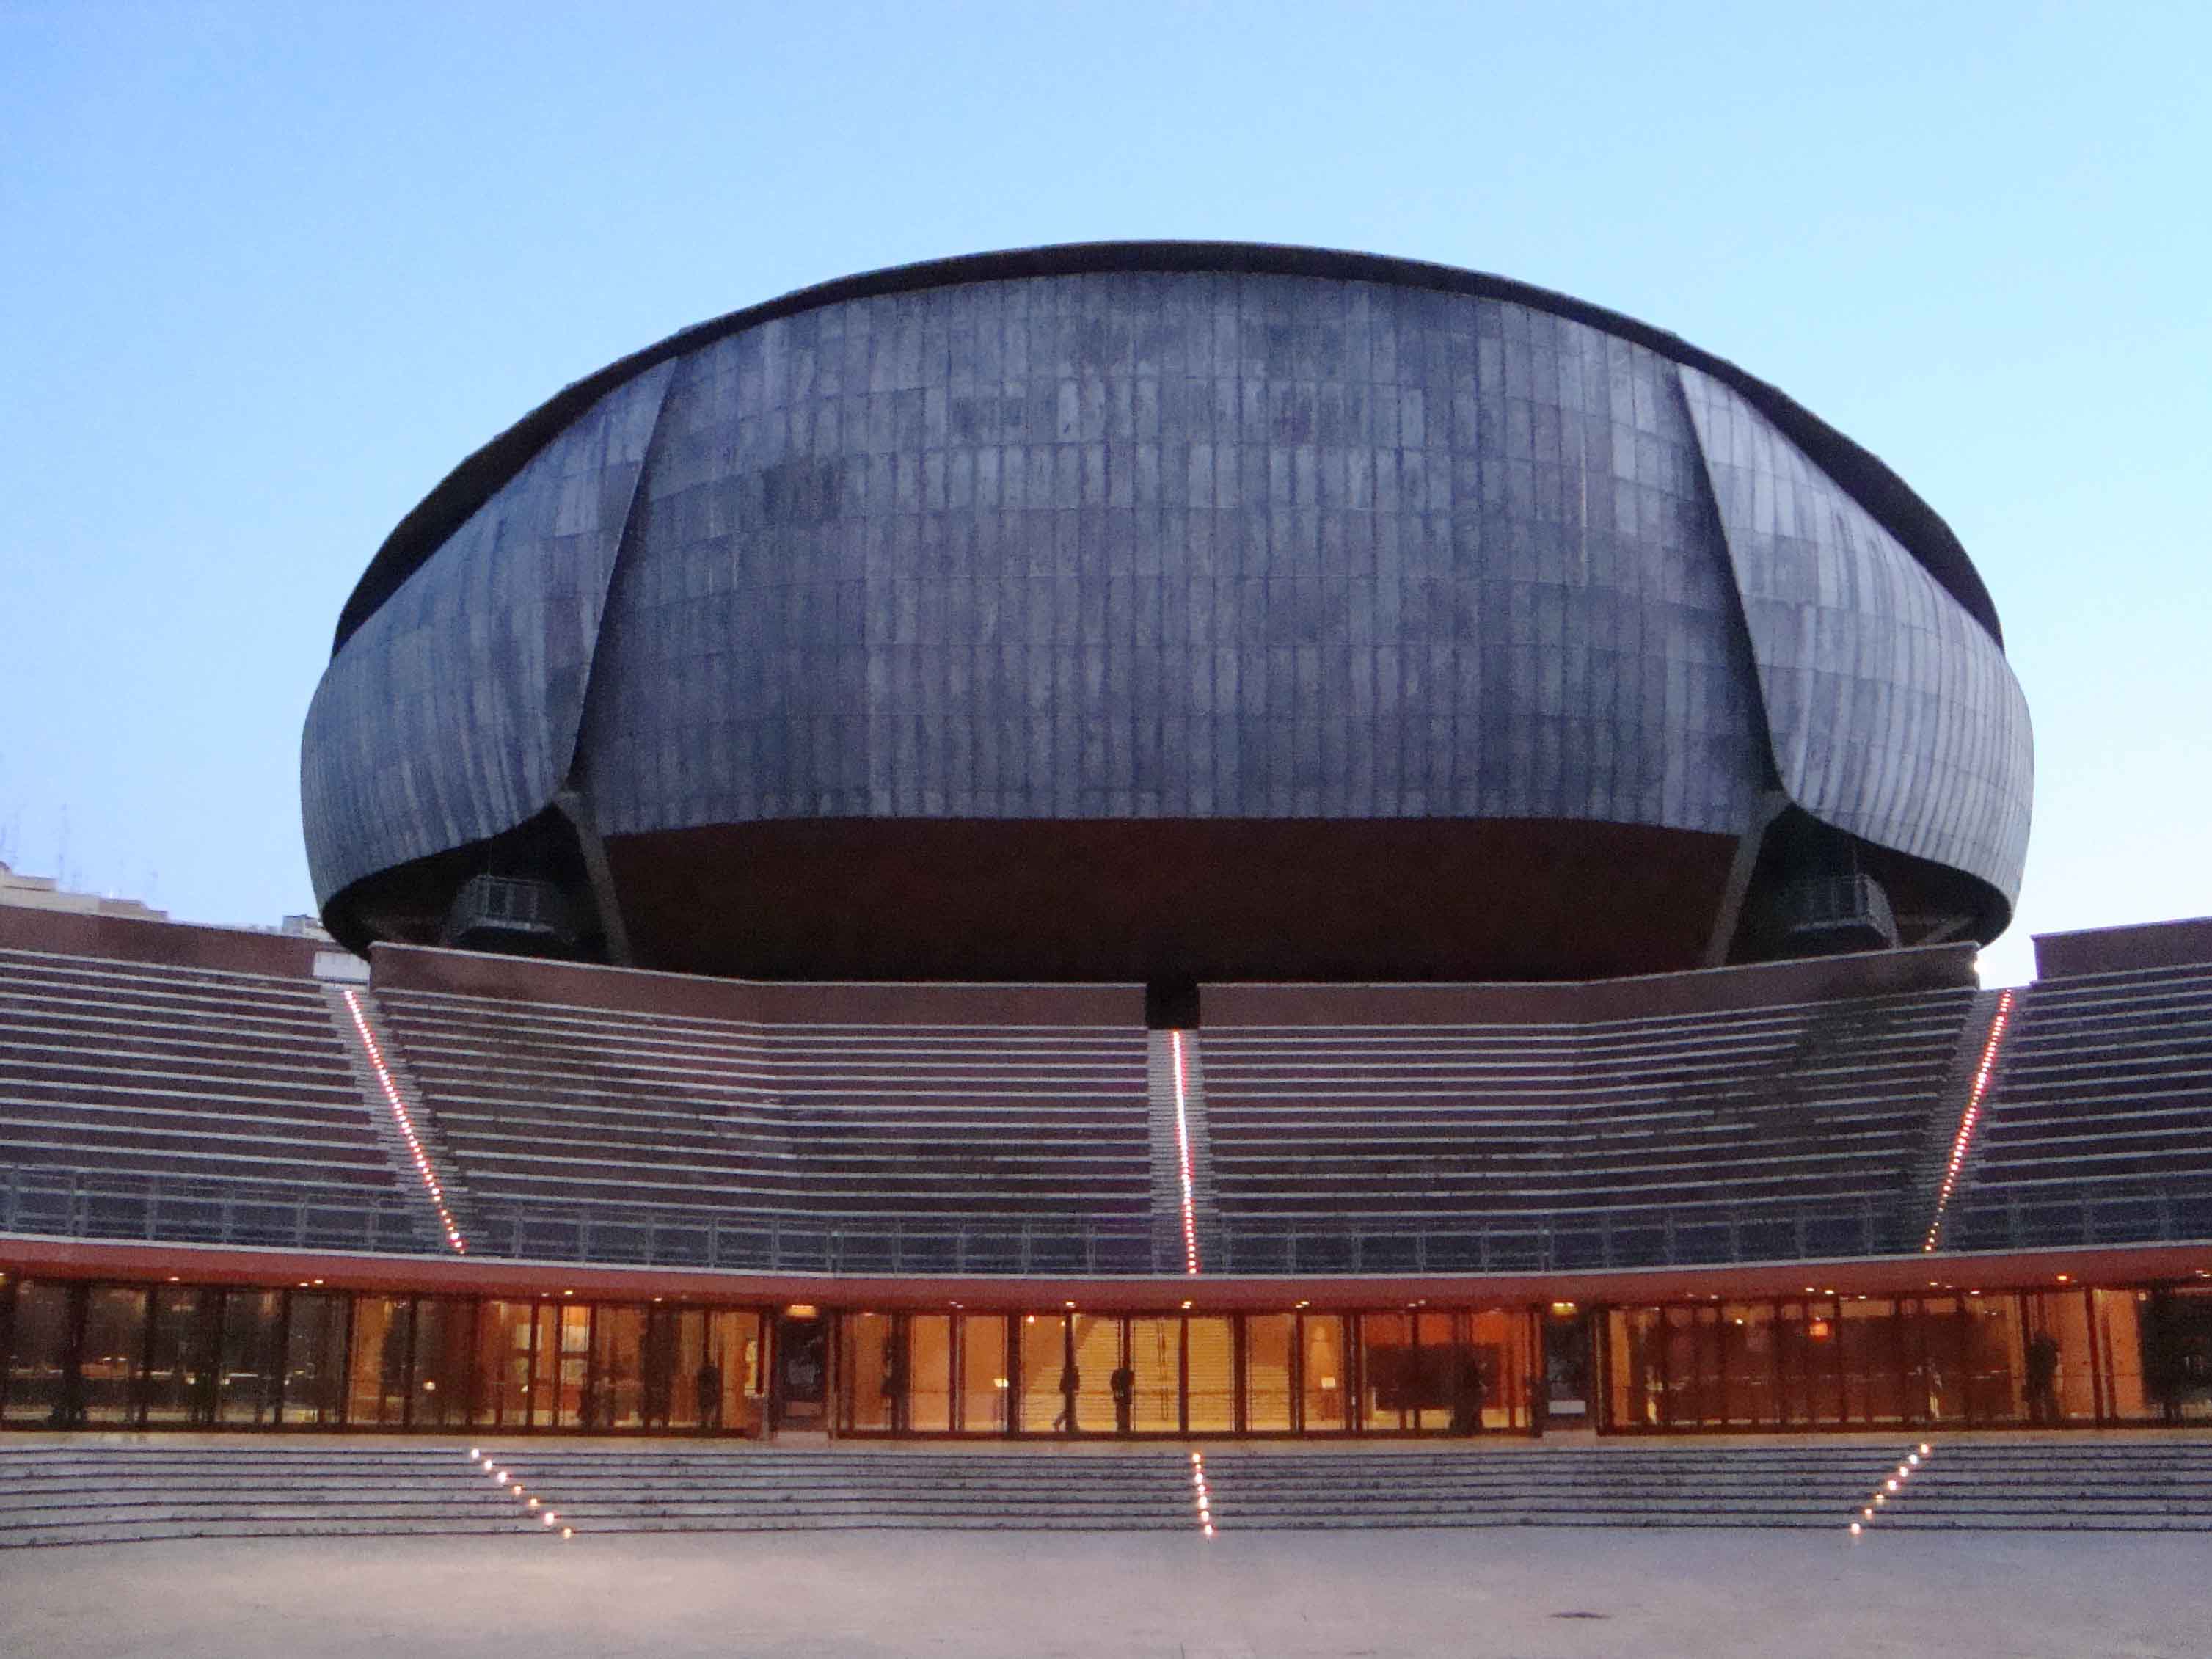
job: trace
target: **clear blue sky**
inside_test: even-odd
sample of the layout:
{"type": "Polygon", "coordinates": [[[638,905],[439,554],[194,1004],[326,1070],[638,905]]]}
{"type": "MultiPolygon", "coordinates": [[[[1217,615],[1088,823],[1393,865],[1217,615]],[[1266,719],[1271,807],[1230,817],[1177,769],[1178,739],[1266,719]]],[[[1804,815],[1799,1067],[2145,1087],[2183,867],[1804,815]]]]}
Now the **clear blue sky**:
{"type": "Polygon", "coordinates": [[[263,924],[312,904],[298,830],[297,732],[343,597],[388,528],[462,456],[567,381],[690,322],[853,270],[999,246],[1115,237],[1243,238],[1372,249],[1494,271],[1568,291],[1674,331],[1774,381],[1890,462],[1957,528],[1995,594],[2037,725],[2037,816],[2019,922],[1984,962],[1990,983],[2028,976],[2027,933],[2210,912],[2212,593],[2212,6],[2178,5],[1320,6],[220,4],[0,2],[0,858],[208,921],[263,924]]]}

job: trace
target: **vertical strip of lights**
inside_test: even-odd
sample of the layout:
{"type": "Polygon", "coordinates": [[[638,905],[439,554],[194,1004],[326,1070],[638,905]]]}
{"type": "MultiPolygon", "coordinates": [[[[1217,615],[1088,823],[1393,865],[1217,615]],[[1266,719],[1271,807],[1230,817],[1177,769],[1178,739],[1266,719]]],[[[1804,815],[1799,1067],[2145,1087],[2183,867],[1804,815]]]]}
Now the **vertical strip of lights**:
{"type": "Polygon", "coordinates": [[[1937,1249],[1947,1210],[1970,1152],[2017,994],[2009,988],[2000,994],[1998,1002],[1954,1139],[1923,1246],[1923,1253],[1932,1253],[1937,1249]]]}
{"type": "Polygon", "coordinates": [[[1176,1125],[1181,1188],[1181,1212],[1187,1274],[1196,1275],[1200,1270],[1195,1221],[1194,1182],[1188,1122],[1183,1031],[1170,1031],[1176,1109],[1176,1125]]]}
{"type": "Polygon", "coordinates": [[[1215,1530],[1211,1509],[1210,1493],[1201,1453],[1193,1450],[1190,1457],[1195,1512],[1202,1534],[1207,1538],[1214,1537],[1215,1530]]]}
{"type": "Polygon", "coordinates": [[[458,1254],[466,1254],[467,1244],[445,1200],[442,1188],[360,1003],[356,991],[348,987],[343,994],[365,1053],[378,1079],[390,1110],[439,1216],[450,1247],[458,1254]]]}

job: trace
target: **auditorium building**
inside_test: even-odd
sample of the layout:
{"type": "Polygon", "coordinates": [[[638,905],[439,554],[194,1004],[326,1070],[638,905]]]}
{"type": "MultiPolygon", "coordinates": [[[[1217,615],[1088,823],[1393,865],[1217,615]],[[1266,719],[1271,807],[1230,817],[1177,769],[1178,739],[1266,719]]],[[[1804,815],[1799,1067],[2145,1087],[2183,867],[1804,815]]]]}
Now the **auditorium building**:
{"type": "Polygon", "coordinates": [[[1628,317],[1505,279],[1368,254],[1163,242],[989,254],[849,277],[699,325],[570,386],[460,463],[377,550],[343,612],[301,744],[302,815],[325,939],[0,906],[0,1422],[9,1426],[1045,1438],[1552,1435],[2169,1425],[2212,1422],[2212,920],[2039,938],[2033,985],[1984,988],[1975,953],[2011,922],[2029,832],[2032,736],[1990,592],[1946,523],[1875,456],[1737,367],[1628,317]]]}

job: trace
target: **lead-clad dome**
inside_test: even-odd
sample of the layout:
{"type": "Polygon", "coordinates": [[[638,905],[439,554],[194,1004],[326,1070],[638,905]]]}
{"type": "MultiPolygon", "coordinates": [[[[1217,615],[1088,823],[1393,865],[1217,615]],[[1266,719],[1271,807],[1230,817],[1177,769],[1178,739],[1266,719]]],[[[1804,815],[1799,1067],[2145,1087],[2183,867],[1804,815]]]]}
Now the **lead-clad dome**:
{"type": "Polygon", "coordinates": [[[1171,243],[1044,249],[849,278],[700,326],[572,387],[467,461],[394,532],[349,602],[304,737],[302,797],[318,900],[341,939],[507,938],[671,968],[813,976],[1205,978],[1580,976],[2001,931],[2016,893],[2030,814],[2029,723],[1985,590],[1948,528],[1884,466],[1761,381],[1644,325],[1496,277],[1360,255],[1171,243]]]}

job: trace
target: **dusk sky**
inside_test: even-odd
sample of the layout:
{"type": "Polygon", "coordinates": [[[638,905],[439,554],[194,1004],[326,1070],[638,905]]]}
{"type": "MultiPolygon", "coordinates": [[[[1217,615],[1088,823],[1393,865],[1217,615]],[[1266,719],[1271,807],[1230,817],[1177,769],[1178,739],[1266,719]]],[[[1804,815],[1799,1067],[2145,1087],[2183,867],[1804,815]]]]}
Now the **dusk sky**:
{"type": "Polygon", "coordinates": [[[567,382],[690,323],[847,272],[988,248],[1121,238],[1243,239],[1365,249],[1487,270],[1565,291],[1672,331],[1772,382],[1891,464],[1957,530],[1994,596],[2036,726],[2037,811],[2019,921],[1984,959],[1988,983],[2025,980],[2032,933],[2212,913],[2205,710],[2212,702],[2212,7],[2177,5],[881,6],[0,3],[0,860],[211,922],[260,925],[312,907],[297,800],[299,730],[344,597],[392,526],[459,460],[567,382]]]}

